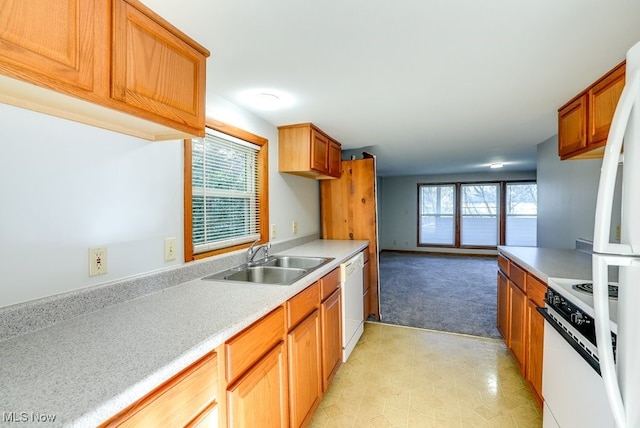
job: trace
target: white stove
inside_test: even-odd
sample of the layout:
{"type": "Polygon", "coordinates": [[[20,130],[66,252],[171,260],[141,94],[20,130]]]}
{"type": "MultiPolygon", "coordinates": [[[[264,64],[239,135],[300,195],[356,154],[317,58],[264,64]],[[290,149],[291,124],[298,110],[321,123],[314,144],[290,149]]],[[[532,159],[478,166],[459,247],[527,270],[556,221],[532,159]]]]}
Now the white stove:
{"type": "MultiPolygon", "coordinates": [[[[613,428],[615,423],[607,402],[603,383],[600,374],[600,365],[596,343],[593,301],[593,296],[589,293],[590,281],[561,278],[549,278],[545,308],[538,308],[545,319],[543,362],[543,393],[544,399],[543,428],[570,428],[574,427],[593,428],[613,428]]],[[[609,310],[612,342],[615,350],[617,337],[617,284],[610,284],[609,310]]]]}
{"type": "MultiPolygon", "coordinates": [[[[548,287],[575,305],[592,318],[595,317],[593,306],[593,294],[582,290],[582,289],[592,286],[592,282],[585,280],[561,278],[548,278],[548,287]],[[581,286],[586,285],[586,287],[581,286]]],[[[609,306],[611,329],[612,332],[617,333],[617,318],[618,314],[617,307],[617,283],[609,283],[610,293],[609,306]]],[[[547,308],[551,305],[547,302],[547,308]]]]}

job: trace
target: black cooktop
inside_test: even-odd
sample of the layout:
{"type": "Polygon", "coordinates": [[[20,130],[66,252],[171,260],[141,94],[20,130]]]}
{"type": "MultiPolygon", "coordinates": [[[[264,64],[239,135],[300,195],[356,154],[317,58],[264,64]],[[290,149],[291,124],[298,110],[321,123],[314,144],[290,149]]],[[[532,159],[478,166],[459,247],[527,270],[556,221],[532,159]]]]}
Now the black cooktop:
{"type": "MultiPolygon", "coordinates": [[[[593,283],[581,283],[579,284],[573,284],[572,288],[583,293],[593,295],[593,283]]],[[[614,299],[618,299],[618,286],[609,284],[608,288],[608,292],[609,298],[614,299]]]]}

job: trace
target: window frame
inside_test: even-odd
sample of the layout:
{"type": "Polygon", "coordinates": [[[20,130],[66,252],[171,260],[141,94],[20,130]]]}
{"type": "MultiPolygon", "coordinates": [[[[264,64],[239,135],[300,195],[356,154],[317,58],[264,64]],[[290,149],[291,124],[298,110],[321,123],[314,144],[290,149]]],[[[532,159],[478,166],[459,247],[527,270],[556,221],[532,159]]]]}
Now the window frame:
{"type": "Polygon", "coordinates": [[[500,244],[501,226],[501,213],[503,209],[501,190],[503,184],[501,182],[489,181],[481,181],[483,182],[463,183],[457,183],[456,189],[459,193],[459,198],[456,198],[460,201],[459,212],[459,226],[458,231],[460,247],[463,248],[493,248],[500,244]],[[464,217],[474,217],[474,214],[464,214],[463,211],[465,207],[464,201],[463,188],[466,187],[473,187],[476,186],[488,186],[495,187],[496,195],[496,213],[490,217],[495,217],[496,227],[496,234],[495,239],[496,245],[462,244],[464,232],[463,221],[464,217]]]}
{"type": "MultiPolygon", "coordinates": [[[[269,217],[268,180],[268,140],[244,130],[214,119],[206,119],[205,127],[261,147],[257,153],[258,195],[260,209],[259,224],[259,231],[260,237],[258,244],[266,243],[269,237],[268,233],[269,217]]],[[[197,260],[242,249],[250,247],[251,243],[245,243],[194,254],[193,237],[193,189],[192,181],[193,177],[192,150],[192,139],[185,139],[183,144],[184,160],[184,256],[185,262],[197,260]]]]}
{"type": "MultiPolygon", "coordinates": [[[[422,210],[421,186],[426,186],[443,188],[448,187],[453,187],[453,211],[450,215],[453,217],[453,246],[456,242],[456,235],[457,227],[456,223],[457,219],[456,215],[458,202],[457,193],[455,183],[432,183],[430,184],[423,184],[418,186],[418,217],[417,238],[418,244],[420,241],[420,237],[423,221],[423,217],[428,216],[436,217],[438,216],[442,216],[442,214],[424,214],[422,210]]],[[[451,247],[452,244],[434,243],[427,244],[421,244],[425,246],[451,247]]]]}
{"type": "Polygon", "coordinates": [[[461,207],[461,186],[466,185],[493,184],[498,185],[498,235],[497,239],[498,245],[505,245],[506,239],[506,189],[508,184],[523,184],[528,183],[537,184],[537,180],[533,179],[524,179],[520,180],[488,180],[456,182],[421,182],[417,183],[417,212],[416,247],[446,248],[473,249],[496,249],[497,246],[461,245],[461,224],[462,220],[461,207]],[[454,198],[455,202],[454,211],[454,245],[447,244],[420,243],[421,211],[421,186],[443,186],[445,185],[454,185],[454,198]]]}

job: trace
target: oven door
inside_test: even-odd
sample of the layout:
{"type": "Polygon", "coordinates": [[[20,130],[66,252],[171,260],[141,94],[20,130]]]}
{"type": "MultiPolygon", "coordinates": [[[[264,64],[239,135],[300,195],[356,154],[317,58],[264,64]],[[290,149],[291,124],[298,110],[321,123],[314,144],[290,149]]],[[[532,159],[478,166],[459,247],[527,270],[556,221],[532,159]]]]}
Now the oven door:
{"type": "Polygon", "coordinates": [[[615,424],[607,400],[602,379],[595,369],[589,364],[584,359],[569,342],[574,340],[556,323],[549,317],[545,316],[543,363],[543,395],[544,399],[543,428],[572,428],[576,427],[587,428],[614,428],[615,424]]]}

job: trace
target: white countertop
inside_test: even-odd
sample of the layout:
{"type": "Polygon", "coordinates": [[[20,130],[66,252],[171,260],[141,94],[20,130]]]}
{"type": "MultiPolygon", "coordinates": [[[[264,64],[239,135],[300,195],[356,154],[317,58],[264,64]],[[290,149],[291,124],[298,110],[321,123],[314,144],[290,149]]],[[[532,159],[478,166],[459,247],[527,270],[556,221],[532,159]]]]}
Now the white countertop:
{"type": "Polygon", "coordinates": [[[501,246],[497,249],[505,255],[520,265],[528,270],[540,279],[547,282],[549,277],[580,279],[591,280],[592,276],[592,272],[591,255],[580,251],[569,249],[562,249],[531,247],[501,246]]]}
{"type": "Polygon", "coordinates": [[[31,413],[55,415],[55,422],[45,426],[94,426],[114,415],[228,339],[332,270],[368,245],[368,241],[336,240],[317,240],[279,253],[291,255],[333,257],[334,261],[314,271],[290,286],[266,285],[194,280],[116,305],[27,334],[0,343],[0,412],[14,412],[19,419],[23,414],[29,421],[20,426],[42,425],[31,420],[31,413]]]}

